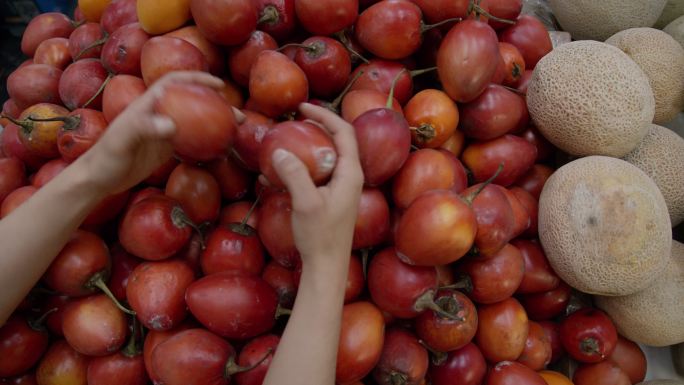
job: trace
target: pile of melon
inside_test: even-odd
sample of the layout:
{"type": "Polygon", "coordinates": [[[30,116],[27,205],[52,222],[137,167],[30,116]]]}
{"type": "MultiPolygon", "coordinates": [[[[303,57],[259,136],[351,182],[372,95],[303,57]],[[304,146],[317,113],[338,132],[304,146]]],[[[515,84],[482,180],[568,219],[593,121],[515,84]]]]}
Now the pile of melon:
{"type": "Polygon", "coordinates": [[[570,285],[583,292],[593,294],[595,304],[610,315],[621,334],[639,343],[654,346],[668,346],[684,342],[684,244],[674,241],[672,229],[684,221],[684,139],[666,126],[684,110],[684,0],[548,0],[560,29],[570,32],[574,41],[560,46],[539,62],[532,76],[527,93],[527,101],[532,121],[545,137],[568,156],[569,161],[549,178],[540,197],[539,216],[540,239],[554,270],[570,285]]]}

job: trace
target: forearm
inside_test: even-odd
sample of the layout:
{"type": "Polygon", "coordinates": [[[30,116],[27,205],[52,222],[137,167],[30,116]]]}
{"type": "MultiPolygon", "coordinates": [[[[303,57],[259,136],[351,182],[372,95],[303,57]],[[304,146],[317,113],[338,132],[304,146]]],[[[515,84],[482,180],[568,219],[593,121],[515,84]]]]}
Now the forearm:
{"type": "Polygon", "coordinates": [[[73,233],[90,212],[105,196],[104,192],[94,188],[89,182],[87,168],[84,162],[77,161],[39,190],[26,202],[0,221],[0,245],[2,245],[0,259],[0,322],[1,326],[17,306],[40,278],[73,233]]]}
{"type": "Polygon", "coordinates": [[[345,258],[318,258],[329,262],[325,266],[304,268],[302,275],[294,308],[263,385],[333,385],[335,381],[335,371],[344,296],[349,260],[349,256],[345,258]]]}

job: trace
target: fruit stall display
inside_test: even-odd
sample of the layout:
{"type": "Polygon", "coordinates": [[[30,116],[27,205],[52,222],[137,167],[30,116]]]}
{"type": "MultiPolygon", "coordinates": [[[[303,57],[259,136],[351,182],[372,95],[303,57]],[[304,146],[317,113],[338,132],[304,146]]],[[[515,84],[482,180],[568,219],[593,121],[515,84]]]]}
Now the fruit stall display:
{"type": "Polygon", "coordinates": [[[20,47],[28,59],[10,74],[0,122],[0,217],[6,216],[90,148],[123,110],[164,74],[178,70],[205,71],[225,79],[223,90],[177,84],[167,86],[154,108],[176,122],[175,156],[135,188],[109,196],[87,217],[26,299],[0,329],[0,383],[52,385],[146,385],[262,384],[297,293],[301,264],[290,226],[291,201],[270,162],[275,148],[286,148],[304,160],[316,184],[326,184],[335,163],[337,149],[321,128],[300,119],[296,107],[305,100],[334,111],[354,126],[365,180],[353,238],[335,379],[339,385],[574,385],[684,384],[673,369],[666,373],[670,381],[645,381],[648,366],[666,363],[684,375],[684,346],[674,346],[672,365],[669,354],[649,363],[641,346],[666,347],[684,342],[684,244],[674,240],[672,228],[684,221],[684,139],[666,127],[684,108],[684,2],[661,0],[548,0],[241,0],[80,0],[75,14],[44,13],[27,25],[20,47]],[[551,40],[548,28],[567,31],[576,41],[551,40]],[[239,125],[231,105],[245,114],[239,125]]]}

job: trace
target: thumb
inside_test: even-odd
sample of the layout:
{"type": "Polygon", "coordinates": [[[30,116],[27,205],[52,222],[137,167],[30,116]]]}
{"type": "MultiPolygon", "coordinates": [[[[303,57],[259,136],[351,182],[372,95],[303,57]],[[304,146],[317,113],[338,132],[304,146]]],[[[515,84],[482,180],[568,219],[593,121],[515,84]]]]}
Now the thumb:
{"type": "Polygon", "coordinates": [[[150,120],[150,124],[146,127],[147,129],[143,131],[143,136],[147,137],[151,139],[166,139],[170,138],[175,134],[176,130],[176,126],[174,121],[170,118],[166,116],[162,115],[154,115],[150,120]]]}
{"type": "Polygon", "coordinates": [[[304,163],[292,153],[282,149],[276,149],[272,155],[272,160],[273,166],[277,174],[286,186],[292,197],[293,209],[301,209],[308,202],[315,198],[317,193],[316,187],[311,178],[308,170],[304,163]]]}

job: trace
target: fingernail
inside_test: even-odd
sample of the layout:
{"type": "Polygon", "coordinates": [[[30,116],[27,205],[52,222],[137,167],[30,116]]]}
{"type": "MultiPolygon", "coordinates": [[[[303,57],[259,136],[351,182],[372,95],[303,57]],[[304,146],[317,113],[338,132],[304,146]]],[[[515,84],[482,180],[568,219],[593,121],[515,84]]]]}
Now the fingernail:
{"type": "Polygon", "coordinates": [[[272,161],[276,163],[279,163],[285,160],[292,155],[291,153],[283,149],[277,149],[273,152],[272,157],[272,161]]]}
{"type": "Polygon", "coordinates": [[[165,134],[172,133],[175,129],[175,124],[173,120],[165,116],[157,115],[153,117],[153,123],[158,132],[165,134]]]}

